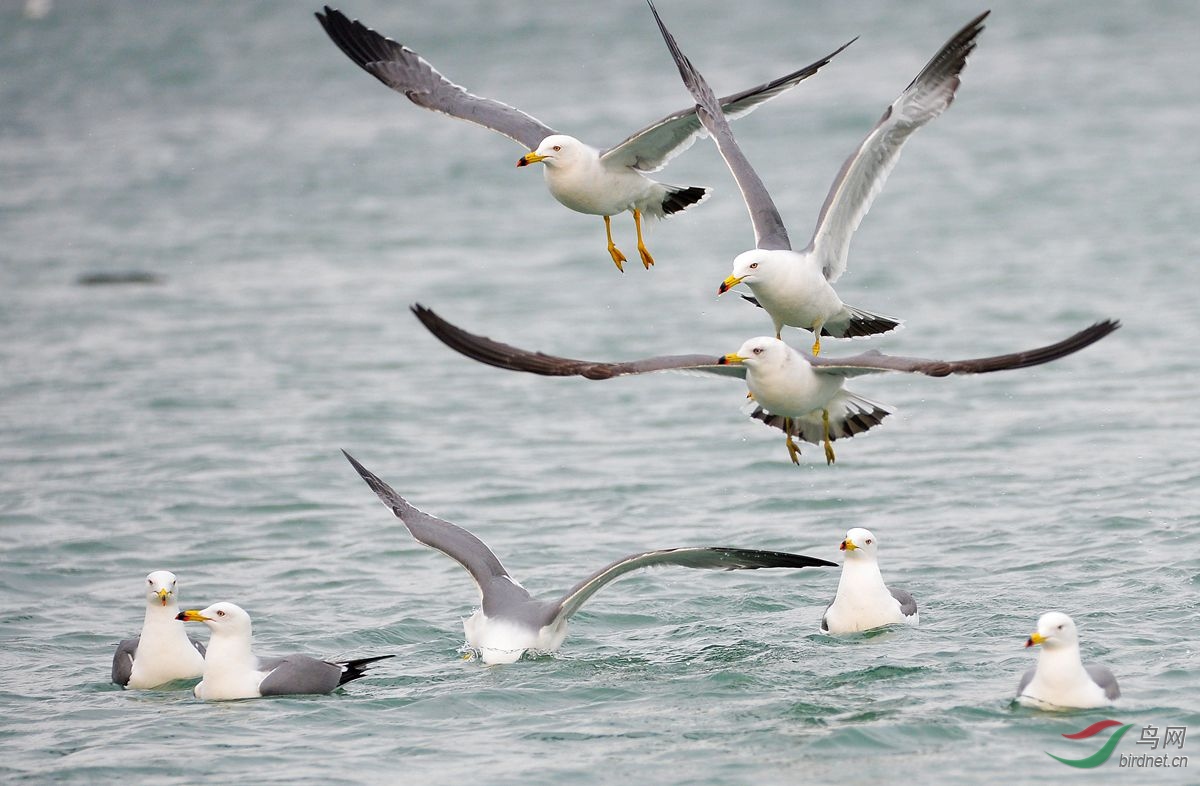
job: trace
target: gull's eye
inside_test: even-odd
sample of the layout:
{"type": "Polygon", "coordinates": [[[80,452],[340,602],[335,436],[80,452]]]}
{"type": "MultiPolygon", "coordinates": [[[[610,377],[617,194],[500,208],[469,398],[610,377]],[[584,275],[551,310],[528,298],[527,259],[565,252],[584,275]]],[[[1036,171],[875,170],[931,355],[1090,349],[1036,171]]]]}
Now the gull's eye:
{"type": "Polygon", "coordinates": [[[1057,626],[1058,631],[1059,630],[1062,630],[1064,627],[1063,623],[1057,626]]]}
{"type": "Polygon", "coordinates": [[[148,585],[153,586],[153,581],[152,579],[148,579],[148,585]]]}
{"type": "Polygon", "coordinates": [[[218,617],[223,617],[225,616],[225,612],[220,610],[219,609],[216,613],[218,617]]]}
{"type": "Polygon", "coordinates": [[[748,267],[751,269],[757,269],[759,265],[759,263],[755,262],[748,267]]]}
{"type": "Polygon", "coordinates": [[[554,146],[553,146],[552,150],[556,152],[561,151],[562,148],[561,145],[556,145],[554,146]]]}
{"type": "Polygon", "coordinates": [[[763,348],[759,347],[754,349],[753,352],[755,355],[759,355],[763,352],[763,348]]]}
{"type": "Polygon", "coordinates": [[[866,539],[865,543],[868,545],[872,544],[873,543],[873,539],[866,539]]]}

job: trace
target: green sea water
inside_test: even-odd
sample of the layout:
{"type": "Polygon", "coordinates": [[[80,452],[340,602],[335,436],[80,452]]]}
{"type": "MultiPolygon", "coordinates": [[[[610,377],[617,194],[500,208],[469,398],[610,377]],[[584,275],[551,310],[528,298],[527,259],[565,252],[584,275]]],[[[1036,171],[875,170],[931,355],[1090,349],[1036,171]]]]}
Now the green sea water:
{"type": "MultiPolygon", "coordinates": [[[[1193,2],[996,4],[951,110],[916,135],[855,239],[839,293],[853,305],[905,318],[905,329],[874,341],[828,341],[828,355],[866,350],[954,359],[1048,344],[1103,317],[1122,319],[1122,330],[1078,355],[1038,368],[968,379],[863,377],[848,387],[899,411],[870,434],[840,443],[832,468],[812,446],[793,467],[777,434],[742,414],[744,387],[724,379],[660,375],[601,382],[523,376],[475,364],[438,344],[407,311],[419,301],[464,327],[513,344],[574,357],[619,360],[669,353],[727,353],[771,326],[759,311],[715,289],[753,237],[737,189],[710,141],[702,141],[657,176],[669,183],[714,187],[709,201],[648,230],[657,267],[618,274],[605,253],[602,221],[559,207],[509,139],[417,109],[364,74],[331,45],[305,5],[277,0],[252,3],[56,3],[38,20],[0,1],[0,771],[7,782],[117,783],[923,783],[1196,783],[1200,742],[1185,739],[1191,769],[1067,768],[1045,754],[1082,759],[1102,741],[1061,738],[1106,717],[1134,725],[1115,751],[1138,755],[1144,726],[1200,728],[1197,340],[1200,328],[1197,6],[1193,2]],[[878,535],[884,578],[917,596],[922,624],[846,637],[821,636],[818,619],[836,589],[837,569],[716,574],[661,568],[606,587],[581,610],[560,652],[492,669],[462,657],[462,622],[478,602],[468,576],[452,561],[414,542],[339,455],[345,448],[419,507],[475,531],[532,592],[548,598],[628,552],[695,544],[788,550],[833,559],[846,528],[865,525],[878,535]],[[176,571],[185,608],[232,600],[252,613],[260,653],[395,657],[335,695],[204,704],[183,690],[126,693],[107,682],[114,645],[140,627],[144,574],[176,571]],[[1045,610],[1067,611],[1080,626],[1084,658],[1111,666],[1125,694],[1116,708],[1057,714],[1013,707],[1016,682],[1037,656],[1021,646],[1045,610]],[[154,280],[89,286],[82,278],[131,272],[154,280]]],[[[983,8],[956,0],[917,3],[660,2],[660,10],[693,61],[721,93],[775,78],[859,36],[823,73],[734,126],[801,246],[840,163],[940,44],[983,8]]],[[[359,2],[343,10],[422,53],[449,78],[603,148],[689,101],[645,6],[633,3],[359,2]]],[[[632,221],[614,218],[617,245],[633,250],[632,221]]]]}

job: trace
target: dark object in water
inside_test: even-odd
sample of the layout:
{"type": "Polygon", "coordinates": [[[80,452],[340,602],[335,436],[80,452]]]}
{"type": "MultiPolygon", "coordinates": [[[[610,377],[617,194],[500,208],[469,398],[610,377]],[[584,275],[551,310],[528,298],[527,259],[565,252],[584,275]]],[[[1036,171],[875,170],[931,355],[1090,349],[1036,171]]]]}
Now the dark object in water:
{"type": "Polygon", "coordinates": [[[158,284],[163,283],[164,279],[156,274],[144,271],[116,271],[85,274],[79,276],[76,283],[85,286],[123,285],[128,284],[158,284]]]}

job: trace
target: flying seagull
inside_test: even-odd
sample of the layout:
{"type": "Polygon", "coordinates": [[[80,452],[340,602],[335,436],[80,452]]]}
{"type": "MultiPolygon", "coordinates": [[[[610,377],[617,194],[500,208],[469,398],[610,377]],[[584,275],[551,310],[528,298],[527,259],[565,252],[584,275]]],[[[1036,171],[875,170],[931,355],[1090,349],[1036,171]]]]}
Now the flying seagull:
{"type": "Polygon", "coordinates": [[[697,354],[657,356],[634,361],[612,363],[572,359],[524,350],[470,333],[450,323],[419,303],[411,308],[419,320],[445,345],[479,362],[506,369],[550,376],[581,376],[593,380],[665,370],[685,370],[744,378],[751,397],[757,405],[750,416],[785,432],[790,460],[798,464],[799,449],[792,438],[823,445],[827,463],[836,461],[831,441],[854,436],[875,426],[892,410],[842,388],[847,377],[894,371],[944,377],[953,374],[976,374],[1034,366],[1067,356],[1095,342],[1117,329],[1120,322],[1109,320],[1100,321],[1055,344],[1005,355],[950,361],[885,355],[875,350],[837,359],[801,354],[775,337],[758,337],[747,340],[736,353],[719,356],[697,354]]]}
{"type": "Polygon", "coordinates": [[[443,552],[464,567],[472,577],[480,594],[481,607],[463,622],[467,645],[478,652],[485,664],[515,663],[526,650],[549,652],[557,650],[566,637],[568,621],[590,597],[607,584],[629,572],[653,566],[670,565],[699,569],[728,570],[833,566],[837,563],[802,555],[780,552],[717,547],[689,547],[657,550],[630,555],[609,564],[578,583],[557,601],[537,601],[504,567],[498,558],[484,543],[467,530],[418,510],[343,450],[343,454],[380,499],[399,518],[418,542],[443,552]]]}
{"type": "Polygon", "coordinates": [[[872,532],[863,528],[852,528],[846,534],[839,548],[846,554],[836,595],[822,617],[821,630],[834,634],[863,631],[895,623],[918,624],[919,617],[916,602],[909,592],[888,587],[884,582],[877,561],[877,539],[872,532]]]}
{"type": "Polygon", "coordinates": [[[203,622],[212,632],[204,665],[203,678],[194,688],[194,696],[206,700],[228,700],[277,695],[310,694],[325,694],[350,681],[364,676],[368,664],[394,656],[388,655],[345,661],[330,662],[303,655],[293,655],[277,658],[263,658],[255,655],[251,648],[252,628],[250,615],[234,603],[218,602],[202,610],[188,610],[179,613],[177,619],[189,622],[203,622]]]}
{"type": "Polygon", "coordinates": [[[755,231],[756,247],[735,257],[732,274],[719,286],[718,295],[741,283],[748,285],[755,297],[749,298],[769,312],[779,339],[784,324],[814,332],[813,355],[819,354],[821,334],[843,338],[889,332],[901,324],[895,319],[845,305],[831,286],[846,269],[850,240],[899,158],[902,146],[912,133],[945,111],[953,100],[966,59],[973,50],[988,12],[979,15],[950,39],[884,113],[881,119],[841,168],[823,204],[812,239],[804,250],[793,251],[783,221],[765,186],[740,149],[706,81],[683,54],[651,3],[651,8],[684,81],[696,101],[700,121],[715,141],[742,193],[755,231]]]}
{"type": "MultiPolygon", "coordinates": [[[[549,192],[563,205],[575,211],[604,217],[609,255],[621,271],[626,258],[612,240],[610,217],[629,210],[634,217],[639,255],[646,269],[655,263],[642,238],[642,216],[660,218],[671,215],[703,200],[710,190],[704,187],[681,187],[662,184],[644,176],[656,172],[705,133],[693,107],[670,114],[633,134],[612,148],[598,150],[573,137],[562,134],[524,112],[500,102],[475,95],[446,79],[416,52],[327,6],[315,15],[331,39],[353,61],[384,84],[401,93],[420,106],[481,125],[509,137],[529,151],[517,161],[517,167],[542,162],[549,192]]],[[[850,43],[803,68],[769,82],[719,99],[718,103],[729,118],[740,117],[813,75],[850,43]]]]}
{"type": "Polygon", "coordinates": [[[1068,615],[1058,612],[1048,612],[1039,617],[1036,631],[1029,636],[1025,647],[1040,645],[1042,649],[1036,666],[1024,673],[1017,690],[1017,701],[1023,705],[1043,709],[1091,708],[1111,705],[1121,694],[1115,677],[1108,667],[1092,664],[1083,666],[1080,655],[1078,633],[1075,623],[1068,615]]]}
{"type": "Polygon", "coordinates": [[[112,662],[111,681],[128,689],[150,689],[178,680],[185,680],[200,677],[203,671],[205,647],[198,641],[189,639],[183,625],[175,619],[179,610],[176,597],[177,577],[170,571],[158,570],[149,574],[143,587],[145,593],[146,611],[140,636],[120,642],[112,662]]]}

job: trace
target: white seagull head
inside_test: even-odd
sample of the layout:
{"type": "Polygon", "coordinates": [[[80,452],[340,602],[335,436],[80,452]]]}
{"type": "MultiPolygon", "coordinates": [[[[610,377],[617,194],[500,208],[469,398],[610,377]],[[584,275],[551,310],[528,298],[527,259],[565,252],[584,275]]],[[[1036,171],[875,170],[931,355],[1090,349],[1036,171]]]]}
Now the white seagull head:
{"type": "Polygon", "coordinates": [[[840,549],[845,552],[846,560],[857,559],[875,560],[877,551],[877,539],[872,532],[864,528],[851,528],[846,534],[840,545],[840,549]]]}
{"type": "Polygon", "coordinates": [[[567,135],[554,134],[544,138],[535,150],[521,157],[516,164],[520,167],[535,163],[543,163],[549,166],[569,166],[576,161],[587,156],[590,149],[578,139],[567,135]]]}
{"type": "Polygon", "coordinates": [[[227,602],[218,602],[202,610],[188,610],[178,613],[177,619],[188,622],[202,622],[210,628],[214,636],[223,635],[231,635],[249,638],[251,634],[251,619],[248,613],[235,604],[227,602]]]}
{"type": "Polygon", "coordinates": [[[743,364],[750,370],[755,370],[778,367],[786,362],[791,353],[791,349],[782,341],[772,337],[761,336],[746,340],[736,353],[726,355],[721,359],[720,364],[743,364]]]}
{"type": "Polygon", "coordinates": [[[145,588],[147,605],[164,607],[176,603],[175,596],[177,577],[171,571],[159,570],[147,575],[145,588]]]}
{"type": "Polygon", "coordinates": [[[734,259],[732,272],[722,283],[718,289],[718,295],[723,294],[733,287],[741,283],[749,285],[768,284],[778,277],[783,269],[777,256],[760,249],[753,249],[740,254],[734,259]]]}
{"type": "Polygon", "coordinates": [[[1060,612],[1049,612],[1044,614],[1039,618],[1036,631],[1032,633],[1026,643],[1026,648],[1041,644],[1047,651],[1065,647],[1078,646],[1078,632],[1075,624],[1069,616],[1060,612]]]}

